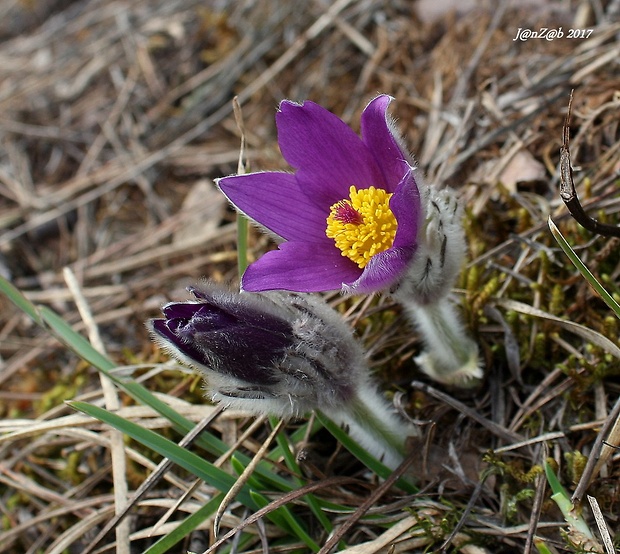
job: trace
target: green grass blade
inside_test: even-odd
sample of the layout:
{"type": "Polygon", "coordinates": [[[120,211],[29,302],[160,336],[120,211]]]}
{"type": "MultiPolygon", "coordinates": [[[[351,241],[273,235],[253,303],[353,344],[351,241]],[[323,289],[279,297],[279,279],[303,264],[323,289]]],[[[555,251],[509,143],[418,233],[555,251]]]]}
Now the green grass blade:
{"type": "Polygon", "coordinates": [[[144,554],[164,554],[169,551],[172,547],[180,542],[193,531],[197,528],[208,518],[215,513],[225,494],[220,494],[215,497],[197,511],[188,517],[177,527],[172,531],[164,536],[144,552],[144,554]]]}
{"type": "MultiPolygon", "coordinates": [[[[302,475],[302,472],[290,447],[288,438],[283,431],[276,435],[276,441],[279,447],[279,451],[282,452],[285,462],[289,470],[295,475],[302,475]]],[[[333,525],[321,508],[314,495],[309,494],[304,497],[310,509],[321,524],[328,535],[333,529],[333,525]]],[[[277,419],[271,416],[270,421],[273,428],[277,423],[277,419]]],[[[296,478],[297,485],[302,486],[305,484],[300,478],[296,478]]],[[[343,549],[347,546],[343,543],[339,546],[343,549]]],[[[303,427],[307,427],[307,422],[303,427]]]]}
{"type": "MultiPolygon", "coordinates": [[[[241,475],[245,470],[248,464],[241,460],[238,452],[236,452],[230,456],[230,463],[232,468],[236,475],[241,475]]],[[[259,489],[263,486],[261,480],[257,478],[256,474],[254,473],[247,477],[247,483],[250,487],[254,488],[259,489]]]]}
{"type": "Polygon", "coordinates": [[[53,332],[56,338],[75,353],[81,358],[100,370],[107,374],[116,367],[116,364],[104,355],[97,351],[88,340],[77,332],[61,317],[52,310],[44,305],[39,308],[43,320],[53,332]]]}
{"type": "Polygon", "coordinates": [[[548,546],[546,544],[543,539],[536,537],[534,539],[534,544],[540,554],[557,554],[557,552],[554,548],[554,551],[550,550],[548,546]]]}
{"type": "Polygon", "coordinates": [[[306,544],[306,546],[314,552],[318,552],[321,548],[309,535],[303,523],[297,518],[293,514],[285,505],[279,508],[283,513],[285,519],[294,535],[306,544]]]}
{"type": "Polygon", "coordinates": [[[248,265],[247,249],[248,245],[248,220],[243,214],[237,213],[237,258],[239,278],[240,280],[248,265]]]}
{"type": "MultiPolygon", "coordinates": [[[[282,514],[282,519],[279,526],[284,529],[288,529],[290,533],[295,535],[307,545],[310,549],[318,551],[318,547],[315,549],[316,544],[308,534],[305,527],[304,523],[297,518],[287,506],[281,506],[278,510],[278,515],[282,514]]],[[[242,464],[236,455],[231,456],[231,464],[236,473],[240,474],[244,471],[246,466],[242,464]]],[[[251,487],[258,482],[254,475],[250,475],[247,480],[247,484],[251,487]]],[[[267,505],[261,498],[252,497],[261,508],[267,505]]]]}
{"type": "Polygon", "coordinates": [[[546,476],[553,493],[551,497],[562,512],[563,516],[569,527],[576,530],[586,537],[594,539],[589,527],[581,515],[574,510],[568,493],[559,481],[555,473],[548,462],[545,460],[544,467],[546,476]]]}
{"type": "MultiPolygon", "coordinates": [[[[242,213],[237,212],[236,222],[237,224],[237,256],[239,280],[240,280],[248,265],[247,251],[248,243],[248,220],[242,213]]],[[[242,112],[237,96],[233,100],[233,109],[237,126],[241,135],[240,147],[237,171],[237,175],[242,175],[247,173],[249,169],[249,163],[245,158],[246,142],[245,129],[242,112]]]]}
{"type": "Polygon", "coordinates": [[[584,264],[571,247],[561,233],[551,218],[549,216],[548,224],[552,234],[562,249],[571,261],[596,292],[601,296],[604,301],[614,312],[616,316],[620,319],[620,306],[584,264]]]}
{"type": "MultiPolygon", "coordinates": [[[[113,427],[166,458],[222,492],[228,492],[236,482],[236,478],[193,453],[152,431],[96,406],[87,403],[74,401],[67,403],[72,407],[113,427]]],[[[286,506],[281,506],[266,516],[282,529],[291,531],[298,538],[314,551],[319,551],[319,547],[308,534],[303,525],[286,506]]],[[[258,510],[259,504],[266,505],[269,501],[260,492],[253,490],[247,485],[242,485],[235,498],[251,510],[258,510]],[[260,502],[255,501],[260,498],[260,502]]]]}
{"type": "MultiPolygon", "coordinates": [[[[386,479],[394,472],[376,459],[360,446],[343,430],[322,413],[317,411],[316,413],[317,417],[323,426],[352,454],[369,469],[382,478],[386,479]]],[[[401,478],[395,483],[402,490],[412,494],[418,492],[418,489],[412,484],[401,478]]]]}
{"type": "MultiPolygon", "coordinates": [[[[222,492],[227,492],[236,482],[235,478],[197,455],[181,447],[172,441],[154,432],[104,409],[84,402],[72,401],[67,403],[72,407],[111,426],[173,462],[222,492]]],[[[251,509],[256,509],[256,505],[249,494],[249,487],[245,486],[241,488],[237,496],[238,500],[251,509]]]]}
{"type": "MultiPolygon", "coordinates": [[[[277,511],[281,511],[290,530],[290,533],[294,535],[308,546],[313,552],[317,552],[320,550],[320,546],[307,534],[304,524],[299,521],[286,506],[281,506],[277,511]]],[[[263,496],[258,498],[253,491],[251,493],[256,503],[262,508],[268,505],[263,496]]]]}
{"type": "Polygon", "coordinates": [[[37,307],[24,296],[22,292],[17,289],[13,284],[0,275],[0,292],[4,293],[6,297],[31,318],[36,323],[43,326],[44,324],[37,307]]]}
{"type": "MultiPolygon", "coordinates": [[[[140,404],[150,407],[170,422],[175,430],[183,435],[189,433],[195,426],[194,422],[184,417],[140,384],[134,381],[121,378],[112,371],[116,366],[114,362],[96,350],[87,339],[77,332],[61,317],[47,306],[37,306],[28,300],[17,288],[4,278],[0,277],[0,291],[38,324],[50,332],[68,348],[107,376],[118,387],[140,404]]],[[[268,463],[261,462],[256,470],[256,474],[269,486],[287,492],[294,488],[291,481],[275,473],[268,463]]],[[[204,432],[196,439],[196,445],[213,455],[219,456],[228,450],[228,445],[208,432],[204,432]]],[[[241,454],[237,454],[240,462],[247,465],[249,458],[241,454]]]]}
{"type": "MultiPolygon", "coordinates": [[[[91,364],[111,379],[116,385],[142,404],[149,406],[173,423],[177,430],[183,434],[187,433],[194,427],[194,423],[183,417],[159,399],[138,383],[121,379],[111,371],[117,366],[108,358],[100,353],[91,345],[89,341],[73,329],[68,323],[52,310],[45,306],[37,306],[32,303],[16,288],[8,281],[0,276],[0,290],[20,309],[32,318],[35,322],[48,330],[59,340],[82,359],[91,364]]],[[[215,455],[221,455],[227,448],[226,444],[212,441],[205,443],[203,439],[202,446],[215,455]]]]}
{"type": "MultiPolygon", "coordinates": [[[[176,431],[183,435],[188,434],[195,425],[192,421],[184,417],[140,384],[134,381],[120,378],[112,370],[116,367],[113,361],[100,353],[93,347],[87,339],[77,332],[61,317],[48,307],[44,306],[38,307],[25,298],[23,294],[4,278],[0,277],[0,289],[17,307],[21,309],[37,323],[48,330],[68,348],[103,373],[121,389],[142,405],[148,406],[172,423],[176,431]]],[[[222,441],[209,433],[205,432],[198,437],[196,444],[211,454],[219,456],[228,450],[228,446],[222,441]]],[[[271,471],[268,464],[262,463],[257,469],[257,474],[265,478],[268,483],[284,491],[292,490],[292,485],[290,481],[271,471]]],[[[244,456],[239,457],[246,465],[250,459],[244,456]]]]}
{"type": "Polygon", "coordinates": [[[564,494],[568,498],[569,498],[568,494],[564,488],[559,481],[555,473],[548,462],[546,460],[544,464],[545,473],[546,477],[551,489],[553,494],[564,494]]]}
{"type": "MultiPolygon", "coordinates": [[[[123,390],[138,402],[151,408],[170,421],[176,430],[182,434],[186,434],[195,426],[193,422],[182,416],[178,412],[162,401],[140,384],[134,381],[120,378],[111,371],[116,367],[111,360],[97,351],[88,340],[74,330],[71,326],[52,310],[44,306],[39,309],[43,319],[58,339],[81,358],[94,366],[114,382],[119,388],[123,390]]],[[[198,444],[208,452],[217,456],[226,451],[228,447],[221,441],[208,433],[202,433],[198,440],[198,444]]]]}

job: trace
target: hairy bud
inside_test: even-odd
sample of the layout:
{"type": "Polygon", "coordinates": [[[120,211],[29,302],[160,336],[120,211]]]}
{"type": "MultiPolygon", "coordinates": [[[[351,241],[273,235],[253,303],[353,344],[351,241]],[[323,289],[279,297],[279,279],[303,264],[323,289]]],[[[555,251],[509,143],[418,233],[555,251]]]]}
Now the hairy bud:
{"type": "Polygon", "coordinates": [[[273,292],[259,294],[246,292],[231,293],[209,285],[203,290],[189,288],[195,300],[170,303],[163,307],[164,318],[151,320],[149,326],[157,342],[174,357],[204,374],[212,400],[259,415],[268,414],[288,418],[301,416],[313,410],[319,410],[343,427],[366,449],[390,467],[396,467],[402,461],[407,437],[416,434],[417,429],[397,416],[373,385],[362,348],[354,339],[351,330],[341,317],[320,298],[304,294],[273,292]]]}
{"type": "Polygon", "coordinates": [[[353,338],[350,330],[324,302],[308,295],[273,292],[260,294],[242,293],[235,294],[209,286],[206,290],[190,289],[196,300],[170,303],[163,307],[164,319],[151,320],[150,327],[156,339],[173,356],[203,373],[215,401],[224,401],[231,406],[257,413],[271,413],[286,417],[298,416],[320,407],[338,406],[350,399],[363,376],[359,368],[365,368],[363,353],[353,338]]]}

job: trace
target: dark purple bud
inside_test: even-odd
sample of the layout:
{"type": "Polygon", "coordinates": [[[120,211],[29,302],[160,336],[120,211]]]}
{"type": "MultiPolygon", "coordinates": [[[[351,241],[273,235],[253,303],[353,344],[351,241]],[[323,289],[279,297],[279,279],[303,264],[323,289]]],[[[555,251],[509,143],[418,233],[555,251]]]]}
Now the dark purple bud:
{"type": "Polygon", "coordinates": [[[292,328],[290,324],[276,315],[257,310],[254,306],[240,302],[230,294],[221,292],[210,294],[192,289],[192,293],[200,300],[181,303],[170,303],[163,308],[165,319],[152,320],[152,330],[188,358],[192,365],[204,366],[252,384],[269,384],[278,381],[272,370],[281,360],[292,343],[292,328]]]}
{"type": "Polygon", "coordinates": [[[304,295],[285,293],[229,293],[210,286],[204,290],[190,289],[196,300],[167,304],[163,309],[165,318],[152,320],[150,327],[159,343],[179,360],[202,371],[215,400],[258,413],[270,413],[288,417],[301,415],[315,409],[339,409],[353,398],[357,389],[366,383],[368,373],[363,353],[345,322],[320,299],[304,295]]]}

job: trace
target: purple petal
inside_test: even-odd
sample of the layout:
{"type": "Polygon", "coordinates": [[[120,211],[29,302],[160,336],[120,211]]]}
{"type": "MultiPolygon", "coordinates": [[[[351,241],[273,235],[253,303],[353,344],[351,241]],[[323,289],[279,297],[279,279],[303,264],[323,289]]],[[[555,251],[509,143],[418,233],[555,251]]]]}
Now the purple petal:
{"type": "Polygon", "coordinates": [[[182,338],[190,337],[192,333],[202,330],[226,327],[235,324],[237,320],[234,314],[230,313],[216,305],[210,304],[203,302],[181,302],[177,303],[173,302],[166,305],[162,310],[164,315],[168,321],[169,328],[182,338]]]}
{"type": "Polygon", "coordinates": [[[196,314],[190,318],[155,319],[150,321],[152,330],[165,340],[174,351],[183,355],[182,359],[253,384],[274,384],[277,380],[272,371],[274,364],[282,358],[286,350],[292,343],[292,328],[283,320],[255,310],[246,311],[248,316],[247,320],[236,319],[219,307],[207,305],[177,303],[165,307],[173,307],[175,312],[185,314],[193,308],[196,314]]]}
{"type": "Polygon", "coordinates": [[[189,319],[195,316],[205,305],[200,302],[172,302],[165,305],[162,309],[164,316],[168,319],[176,318],[189,319]]]}
{"type": "Polygon", "coordinates": [[[307,101],[301,105],[287,101],[283,101],[276,116],[279,146],[283,156],[290,165],[298,170],[296,174],[300,189],[320,207],[327,208],[340,200],[349,196],[349,187],[354,184],[358,189],[384,186],[383,175],[372,154],[354,131],[335,115],[315,103],[307,101]]]}
{"type": "Polygon", "coordinates": [[[396,218],[398,225],[392,248],[415,248],[419,227],[422,221],[421,204],[420,194],[411,169],[409,169],[399,184],[390,200],[390,208],[396,218]]]}
{"type": "Polygon", "coordinates": [[[404,274],[415,251],[415,248],[395,248],[393,247],[372,257],[359,278],[353,282],[344,284],[342,288],[343,292],[353,294],[367,294],[380,291],[390,287],[404,274]]]}
{"type": "Polygon", "coordinates": [[[281,172],[262,172],[221,178],[216,181],[219,188],[239,210],[255,221],[286,240],[304,240],[308,241],[325,240],[326,219],[329,214],[329,207],[321,209],[301,191],[294,175],[281,172]]]}
{"type": "Polygon", "coordinates": [[[243,276],[241,286],[245,290],[254,292],[279,289],[300,292],[315,292],[341,289],[343,283],[353,281],[359,277],[361,270],[350,260],[342,256],[339,250],[333,245],[321,245],[314,243],[285,242],[279,245],[279,249],[268,252],[247,268],[243,276]]]}
{"type": "Polygon", "coordinates": [[[361,131],[363,141],[373,155],[383,173],[385,181],[385,188],[390,192],[394,192],[396,187],[410,167],[407,159],[393,133],[388,122],[387,108],[392,98],[386,95],[380,95],[371,101],[364,110],[361,116],[361,131]]]}
{"type": "Polygon", "coordinates": [[[167,321],[162,319],[152,319],[151,323],[153,331],[155,332],[164,339],[176,350],[202,366],[209,367],[210,363],[201,348],[192,342],[189,342],[181,338],[172,330],[170,328],[167,321]]]}
{"type": "Polygon", "coordinates": [[[211,369],[249,383],[260,385],[274,384],[279,381],[273,370],[274,365],[284,357],[285,350],[292,344],[289,336],[285,337],[260,329],[244,326],[239,326],[228,329],[215,330],[204,334],[197,334],[192,340],[207,352],[212,362],[211,369]]]}
{"type": "Polygon", "coordinates": [[[176,342],[177,338],[170,330],[166,324],[166,320],[162,319],[153,319],[149,321],[152,327],[152,328],[157,334],[166,339],[174,343],[176,342]]]}
{"type": "Polygon", "coordinates": [[[163,307],[163,312],[166,318],[185,318],[193,332],[208,332],[215,329],[243,326],[254,329],[262,329],[274,335],[289,336],[293,333],[290,324],[282,317],[263,309],[259,309],[256,304],[247,300],[244,295],[235,294],[221,291],[217,292],[204,291],[191,286],[187,289],[200,301],[194,302],[170,303],[163,307]]]}
{"type": "Polygon", "coordinates": [[[411,170],[409,170],[398,186],[390,201],[390,208],[396,217],[398,224],[397,231],[391,248],[372,257],[359,278],[354,282],[343,285],[343,292],[358,294],[376,292],[390,287],[403,276],[416,251],[418,230],[421,220],[421,205],[419,191],[417,187],[411,170]]]}

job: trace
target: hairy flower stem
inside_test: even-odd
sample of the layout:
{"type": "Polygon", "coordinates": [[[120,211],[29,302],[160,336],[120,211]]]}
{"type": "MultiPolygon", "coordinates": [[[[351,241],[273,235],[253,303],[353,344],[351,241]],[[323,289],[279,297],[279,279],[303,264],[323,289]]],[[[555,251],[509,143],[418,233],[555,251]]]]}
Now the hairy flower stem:
{"type": "Polygon", "coordinates": [[[479,365],[478,347],[475,342],[467,335],[460,317],[451,301],[446,297],[441,297],[433,302],[426,304],[420,304],[410,299],[406,301],[401,300],[423,338],[426,348],[425,352],[415,358],[415,362],[419,365],[424,372],[437,381],[445,384],[463,386],[473,386],[484,375],[479,365]]]}
{"type": "Polygon", "coordinates": [[[348,433],[356,442],[388,467],[395,470],[405,458],[407,437],[418,435],[417,429],[413,425],[406,422],[393,411],[384,399],[375,389],[368,385],[362,385],[358,390],[356,396],[348,400],[342,408],[321,409],[335,423],[345,427],[348,433]]]}

